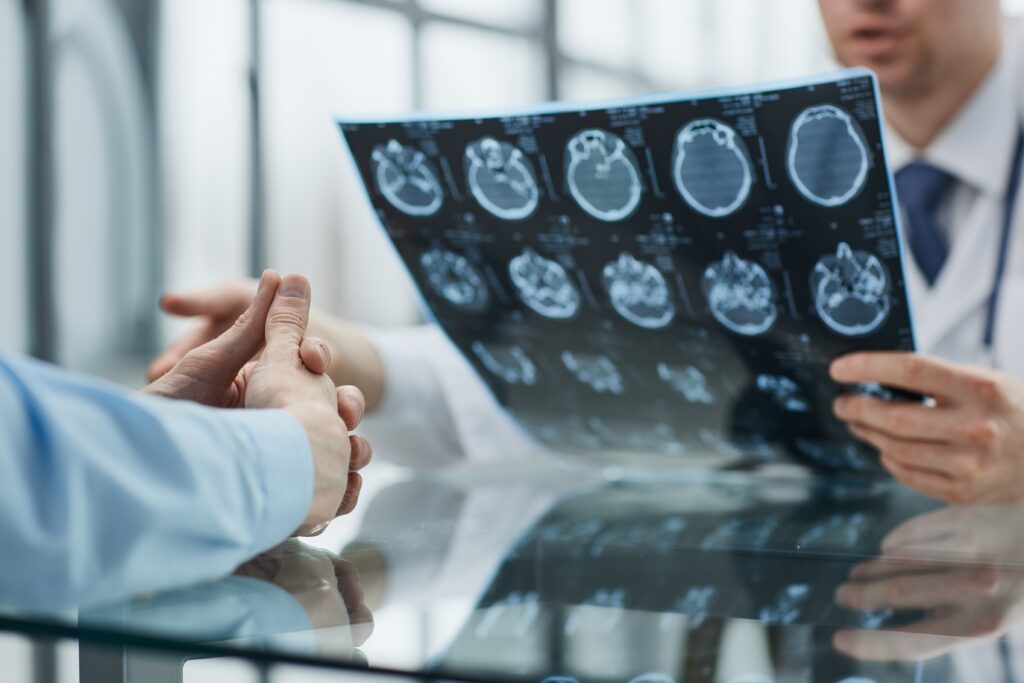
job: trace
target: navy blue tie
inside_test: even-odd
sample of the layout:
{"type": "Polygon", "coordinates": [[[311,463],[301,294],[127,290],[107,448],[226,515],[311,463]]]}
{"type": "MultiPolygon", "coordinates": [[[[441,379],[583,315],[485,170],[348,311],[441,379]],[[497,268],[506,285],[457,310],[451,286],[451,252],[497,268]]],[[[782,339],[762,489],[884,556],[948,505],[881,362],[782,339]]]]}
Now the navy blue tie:
{"type": "Polygon", "coordinates": [[[953,176],[940,169],[923,162],[913,162],[896,173],[896,182],[899,198],[909,224],[909,247],[920,269],[930,286],[934,284],[948,256],[948,248],[936,222],[936,210],[945,194],[955,180],[953,176]]]}

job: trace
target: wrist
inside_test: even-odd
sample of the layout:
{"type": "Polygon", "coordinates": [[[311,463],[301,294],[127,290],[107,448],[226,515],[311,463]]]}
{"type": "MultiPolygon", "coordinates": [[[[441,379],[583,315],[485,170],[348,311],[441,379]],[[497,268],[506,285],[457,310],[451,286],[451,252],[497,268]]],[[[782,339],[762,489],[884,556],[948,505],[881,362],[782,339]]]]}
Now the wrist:
{"type": "Polygon", "coordinates": [[[310,335],[324,339],[332,350],[332,360],[327,374],[337,386],[352,385],[358,387],[365,397],[367,412],[372,412],[380,405],[384,390],[384,366],[381,356],[372,340],[360,325],[332,318],[323,313],[315,312],[311,314],[310,335]]]}

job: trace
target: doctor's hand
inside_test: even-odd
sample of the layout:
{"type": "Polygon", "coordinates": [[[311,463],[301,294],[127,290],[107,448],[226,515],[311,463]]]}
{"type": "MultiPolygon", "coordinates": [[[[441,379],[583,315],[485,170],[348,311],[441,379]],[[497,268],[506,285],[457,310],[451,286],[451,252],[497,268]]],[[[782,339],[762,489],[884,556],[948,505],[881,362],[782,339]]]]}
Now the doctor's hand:
{"type": "Polygon", "coordinates": [[[1021,565],[1024,530],[1024,503],[1004,503],[989,505],[951,506],[914,517],[887,534],[881,545],[881,557],[855,566],[849,577],[835,592],[836,603],[850,610],[925,610],[924,618],[893,630],[869,631],[848,629],[837,632],[832,642],[842,653],[859,659],[911,661],[936,657],[964,644],[963,638],[993,639],[1024,619],[1024,570],[1021,565]]]}
{"type": "Polygon", "coordinates": [[[266,316],[266,347],[256,363],[245,368],[245,408],[281,409],[293,415],[306,431],[313,454],[314,486],[313,499],[306,518],[297,533],[304,535],[319,533],[337,516],[348,513],[355,507],[362,481],[356,470],[365,465],[371,454],[368,443],[358,437],[350,437],[349,432],[361,419],[366,407],[358,390],[336,389],[329,377],[312,372],[304,365],[300,351],[309,317],[311,294],[308,280],[291,274],[282,280],[266,316]]]}
{"type": "Polygon", "coordinates": [[[834,597],[840,607],[853,611],[881,612],[905,610],[924,611],[924,617],[913,623],[876,630],[842,629],[833,636],[833,646],[847,656],[866,661],[917,661],[940,656],[965,645],[965,639],[994,640],[1018,624],[1024,615],[1024,573],[1020,567],[981,564],[896,561],[884,557],[854,566],[847,581],[838,587],[834,597]]]}
{"type": "MultiPolygon", "coordinates": [[[[172,365],[158,374],[152,383],[143,389],[143,393],[181,400],[186,400],[217,408],[234,408],[244,406],[247,375],[246,367],[263,350],[267,316],[281,280],[280,276],[272,271],[266,271],[261,278],[246,306],[222,326],[218,323],[214,337],[178,356],[172,365]]],[[[330,348],[322,341],[313,337],[303,337],[299,352],[304,364],[312,373],[323,374],[331,362],[330,348]]],[[[356,390],[349,386],[345,391],[346,396],[356,390]]]]}
{"type": "Polygon", "coordinates": [[[830,369],[833,380],[845,384],[876,383],[930,396],[928,403],[888,402],[865,396],[846,396],[838,398],[833,409],[838,418],[848,423],[851,433],[879,450],[882,465],[897,479],[911,488],[948,502],[963,503],[1006,501],[1024,499],[1024,385],[1005,374],[987,369],[958,365],[920,354],[890,352],[853,354],[836,360],[830,369]]]}
{"type": "MultiPolygon", "coordinates": [[[[162,298],[161,305],[164,311],[175,316],[197,318],[197,324],[174,342],[150,364],[148,373],[151,380],[156,380],[172,369],[192,351],[217,338],[232,328],[236,320],[260,298],[256,282],[240,281],[218,285],[207,290],[185,293],[169,293],[162,298]]],[[[375,346],[359,326],[315,311],[311,312],[308,334],[324,340],[334,353],[323,367],[306,364],[315,372],[325,372],[339,385],[355,385],[364,393],[368,410],[374,410],[380,402],[384,388],[384,370],[375,346]]]]}

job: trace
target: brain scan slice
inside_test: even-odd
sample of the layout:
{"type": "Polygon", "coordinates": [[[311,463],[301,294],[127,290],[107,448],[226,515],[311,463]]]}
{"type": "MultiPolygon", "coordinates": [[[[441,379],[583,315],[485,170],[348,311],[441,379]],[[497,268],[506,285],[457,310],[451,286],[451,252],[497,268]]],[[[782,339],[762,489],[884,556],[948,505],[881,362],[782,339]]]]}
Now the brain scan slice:
{"type": "Polygon", "coordinates": [[[849,201],[860,192],[867,178],[869,170],[869,152],[861,134],[850,115],[835,106],[823,105],[806,109],[794,121],[791,127],[787,156],[787,170],[791,179],[801,194],[811,202],[828,207],[839,206],[849,201]]]}
{"type": "Polygon", "coordinates": [[[528,248],[509,262],[509,275],[518,292],[520,298],[528,307],[544,317],[556,319],[568,319],[575,315],[579,309],[581,301],[580,295],[564,267],[555,261],[543,257],[533,250],[528,248]]]}
{"type": "Polygon", "coordinates": [[[561,356],[564,366],[581,382],[589,386],[597,393],[605,394],[622,395],[625,391],[623,379],[616,365],[607,356],[575,353],[566,350],[561,356]]]}
{"type": "Polygon", "coordinates": [[[762,624],[771,625],[785,625],[792,624],[799,618],[802,606],[810,596],[810,586],[802,583],[795,583],[787,586],[777,595],[773,605],[762,607],[759,614],[759,620],[762,624]]]}
{"type": "Polygon", "coordinates": [[[729,250],[722,260],[711,264],[705,271],[702,280],[702,288],[713,316],[720,323],[733,332],[747,336],[759,335],[769,330],[777,319],[778,309],[775,299],[775,290],[766,272],[759,264],[741,258],[729,250]]]}
{"type": "Polygon", "coordinates": [[[684,397],[689,403],[709,405],[714,404],[714,398],[708,389],[706,376],[696,367],[691,365],[683,366],[673,366],[662,362],[657,365],[657,371],[659,378],[684,397]]]}
{"type": "Polygon", "coordinates": [[[870,334],[879,328],[888,317],[891,307],[891,282],[887,269],[876,256],[864,251],[854,251],[847,243],[840,243],[835,254],[826,255],[818,261],[812,274],[812,291],[816,311],[821,320],[836,333],[850,337],[870,334]]]}
{"type": "Polygon", "coordinates": [[[436,174],[430,165],[424,152],[405,146],[395,140],[391,140],[385,145],[378,145],[372,150],[371,160],[375,179],[379,189],[385,198],[395,207],[408,215],[420,217],[432,215],[440,209],[443,201],[443,190],[436,174]]]}
{"type": "Polygon", "coordinates": [[[532,361],[520,347],[515,345],[498,345],[486,344],[480,341],[474,341],[470,347],[483,364],[490,372],[509,384],[518,385],[534,386],[537,382],[537,370],[535,365],[532,361]]]}
{"type": "Polygon", "coordinates": [[[700,119],[691,122],[682,128],[676,136],[673,163],[673,176],[677,189],[684,199],[694,210],[711,217],[722,217],[732,214],[742,206],[748,197],[753,183],[753,176],[749,160],[743,142],[734,129],[723,123],[712,119],[700,119]]]}
{"type": "Polygon", "coordinates": [[[801,413],[806,413],[810,411],[810,404],[802,395],[797,384],[787,377],[779,375],[761,374],[756,377],[756,385],[758,390],[770,396],[778,406],[790,412],[801,413]]]}
{"type": "Polygon", "coordinates": [[[588,214],[602,221],[613,222],[627,218],[637,207],[642,196],[643,186],[638,164],[632,152],[622,138],[612,133],[598,129],[588,129],[577,134],[568,141],[566,148],[566,180],[571,194],[576,201],[588,214]]]}
{"type": "Polygon", "coordinates": [[[511,221],[524,219],[533,213],[539,203],[539,189],[532,166],[523,152],[515,146],[491,137],[485,137],[467,146],[465,153],[467,181],[472,194],[483,208],[499,218],[511,221]]]}
{"type": "Polygon", "coordinates": [[[420,265],[431,288],[453,306],[466,312],[478,313],[484,310],[489,302],[489,294],[483,275],[478,268],[463,256],[444,249],[434,248],[421,255],[420,265]]]}
{"type": "Polygon", "coordinates": [[[607,263],[602,272],[602,282],[614,308],[623,318],[638,326],[650,329],[662,328],[670,323],[675,315],[675,306],[671,297],[668,284],[663,274],[653,265],[640,261],[624,251],[617,260],[607,263]]]}

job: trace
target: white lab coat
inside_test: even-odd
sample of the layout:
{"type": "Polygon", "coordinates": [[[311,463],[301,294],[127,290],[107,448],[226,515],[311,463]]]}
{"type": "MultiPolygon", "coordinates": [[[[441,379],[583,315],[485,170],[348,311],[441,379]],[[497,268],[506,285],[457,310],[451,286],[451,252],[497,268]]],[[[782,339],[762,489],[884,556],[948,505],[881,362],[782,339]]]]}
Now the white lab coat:
{"type": "MultiPolygon", "coordinates": [[[[908,287],[915,318],[918,349],[960,363],[993,365],[1024,381],[1024,354],[1020,350],[1024,336],[1024,196],[1017,202],[1005,276],[996,319],[994,358],[990,358],[982,343],[987,302],[991,292],[1006,189],[1015,143],[1024,123],[1024,67],[1020,45],[1021,23],[1008,19],[1002,56],[987,78],[935,142],[919,155],[891,131],[887,137],[889,156],[894,172],[919,156],[954,173],[961,181],[939,208],[939,220],[946,229],[952,251],[936,286],[929,288],[910,254],[905,255],[908,287]]],[[[381,409],[365,423],[366,432],[382,455],[410,465],[433,465],[461,460],[504,462],[542,457],[548,452],[510,419],[461,355],[435,326],[382,331],[375,335],[387,373],[385,396],[381,409]]]]}

